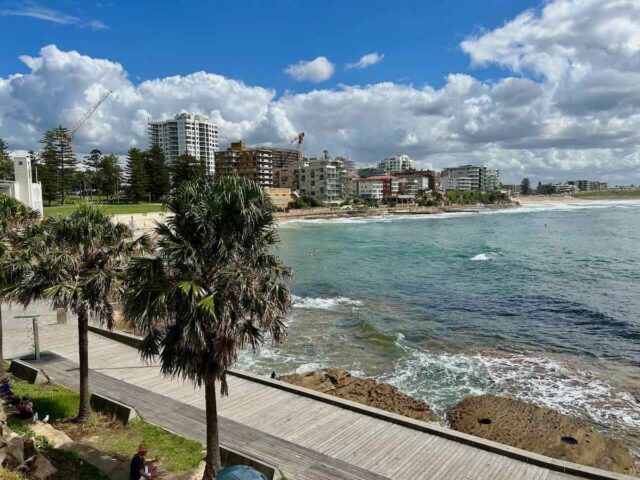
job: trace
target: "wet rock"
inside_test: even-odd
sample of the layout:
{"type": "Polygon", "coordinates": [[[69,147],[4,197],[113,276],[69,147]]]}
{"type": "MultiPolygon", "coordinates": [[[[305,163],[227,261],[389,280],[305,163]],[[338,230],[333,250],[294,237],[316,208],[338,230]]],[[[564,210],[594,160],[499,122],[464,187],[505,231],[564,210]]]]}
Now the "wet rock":
{"type": "Polygon", "coordinates": [[[425,421],[431,421],[435,419],[428,405],[424,401],[408,396],[393,386],[370,379],[351,376],[349,372],[339,369],[326,369],[302,374],[294,374],[282,376],[278,379],[299,386],[370,406],[415,419],[425,421]]]}
{"type": "Polygon", "coordinates": [[[465,398],[449,410],[448,419],[452,428],[459,431],[558,459],[630,475],[636,474],[634,462],[627,448],[617,441],[606,437],[586,424],[582,422],[547,408],[540,407],[520,400],[492,395],[465,398]]]}

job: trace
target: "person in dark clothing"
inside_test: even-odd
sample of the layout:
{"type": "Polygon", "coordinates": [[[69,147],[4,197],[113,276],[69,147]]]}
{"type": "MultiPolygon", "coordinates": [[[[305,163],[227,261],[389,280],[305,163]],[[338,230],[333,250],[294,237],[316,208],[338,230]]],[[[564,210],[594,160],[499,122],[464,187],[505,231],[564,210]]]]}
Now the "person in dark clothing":
{"type": "Polygon", "coordinates": [[[0,383],[0,397],[11,397],[13,394],[10,383],[8,378],[4,377],[0,383]]]}
{"type": "Polygon", "coordinates": [[[16,412],[19,418],[26,419],[33,418],[34,415],[33,404],[28,397],[24,396],[16,406],[16,412]]]}
{"type": "Polygon", "coordinates": [[[157,463],[157,459],[146,461],[146,456],[149,450],[143,443],[138,448],[138,452],[132,458],[130,465],[130,480],[157,480],[156,470],[153,464],[157,463]]]}

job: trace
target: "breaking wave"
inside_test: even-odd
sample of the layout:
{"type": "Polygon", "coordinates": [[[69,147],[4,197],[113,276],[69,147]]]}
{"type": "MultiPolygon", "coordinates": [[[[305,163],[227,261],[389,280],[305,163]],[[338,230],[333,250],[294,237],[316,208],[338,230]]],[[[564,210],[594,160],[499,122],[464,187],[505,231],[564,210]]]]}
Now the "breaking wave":
{"type": "Polygon", "coordinates": [[[358,306],[362,305],[362,302],[358,300],[353,300],[346,297],[324,298],[312,298],[300,297],[293,295],[292,298],[294,308],[315,309],[322,309],[327,310],[332,309],[338,306],[358,306]]]}

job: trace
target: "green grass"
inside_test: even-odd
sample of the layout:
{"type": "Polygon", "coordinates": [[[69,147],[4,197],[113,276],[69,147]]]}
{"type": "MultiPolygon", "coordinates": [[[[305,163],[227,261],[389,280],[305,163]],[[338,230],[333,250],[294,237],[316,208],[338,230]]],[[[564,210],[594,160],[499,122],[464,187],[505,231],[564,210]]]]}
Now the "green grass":
{"type": "Polygon", "coordinates": [[[577,198],[596,199],[613,199],[632,198],[636,198],[640,197],[640,189],[636,190],[620,190],[602,191],[580,192],[571,195],[577,198]]]}
{"type": "MultiPolygon", "coordinates": [[[[84,425],[62,421],[77,416],[79,401],[78,393],[56,384],[36,385],[12,378],[12,388],[16,394],[29,396],[41,418],[48,414],[55,427],[64,431],[76,441],[81,441],[85,438],[91,438],[90,444],[98,449],[123,459],[127,459],[135,453],[139,444],[144,443],[150,447],[150,457],[160,456],[162,465],[170,472],[175,473],[187,472],[196,468],[202,459],[202,445],[198,442],[173,434],[141,420],[132,421],[126,426],[116,421],[112,421],[96,414],[84,425]]],[[[13,421],[9,426],[18,433],[27,434],[31,431],[19,422],[13,421]]],[[[75,477],[79,480],[86,477],[75,477]]]]}
{"type": "MultiPolygon", "coordinates": [[[[158,203],[140,203],[138,204],[112,204],[100,205],[105,212],[110,215],[120,214],[118,215],[158,212],[162,211],[162,204],[158,203]]],[[[44,206],[44,213],[45,217],[65,216],[70,214],[76,206],[73,204],[67,204],[63,205],[55,205],[50,207],[44,206]]]]}

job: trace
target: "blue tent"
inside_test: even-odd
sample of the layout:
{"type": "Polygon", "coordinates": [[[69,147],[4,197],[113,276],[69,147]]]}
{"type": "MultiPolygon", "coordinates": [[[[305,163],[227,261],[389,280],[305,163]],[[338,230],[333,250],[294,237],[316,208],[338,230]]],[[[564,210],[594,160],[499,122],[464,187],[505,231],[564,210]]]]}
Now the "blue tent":
{"type": "Polygon", "coordinates": [[[267,477],[252,467],[241,465],[232,466],[226,467],[219,471],[217,476],[217,480],[267,480],[267,477]]]}

